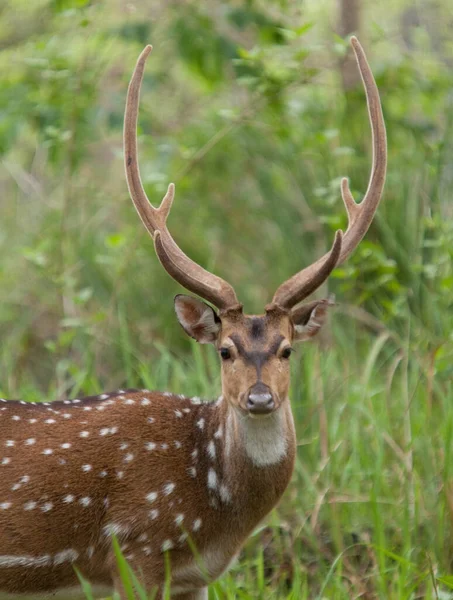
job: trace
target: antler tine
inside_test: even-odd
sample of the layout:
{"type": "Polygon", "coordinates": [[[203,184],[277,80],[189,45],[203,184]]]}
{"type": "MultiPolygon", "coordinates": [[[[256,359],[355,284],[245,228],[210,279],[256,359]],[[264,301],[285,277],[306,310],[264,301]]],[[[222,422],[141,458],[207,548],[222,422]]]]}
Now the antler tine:
{"type": "Polygon", "coordinates": [[[348,227],[342,239],[341,248],[336,261],[333,265],[335,243],[330,251],[311,265],[298,273],[279,287],[273,298],[273,303],[289,309],[315,291],[327,278],[334,267],[344,262],[355,249],[366,233],[371,223],[380,201],[385,181],[387,156],[386,132],[378,90],[372,73],[362,47],[356,37],[351,37],[351,44],[354,51],[366,94],[369,117],[372,133],[372,142],[373,154],[371,174],[367,190],[361,203],[357,205],[350,191],[347,179],[343,178],[341,184],[342,197],[348,216],[348,227]]]}
{"type": "Polygon", "coordinates": [[[209,301],[217,307],[224,310],[240,306],[233,288],[226,281],[207,271],[193,261],[178,247],[168,230],[166,223],[174,198],[175,186],[171,183],[165,196],[158,209],[151,205],[142,185],[138,162],[137,137],[137,126],[140,91],[146,61],[153,47],[147,45],[139,57],[129,85],[126,104],[124,124],[124,153],[126,177],[131,198],[142,221],[154,240],[157,254],[163,266],[172,277],[187,289],[209,301]]]}

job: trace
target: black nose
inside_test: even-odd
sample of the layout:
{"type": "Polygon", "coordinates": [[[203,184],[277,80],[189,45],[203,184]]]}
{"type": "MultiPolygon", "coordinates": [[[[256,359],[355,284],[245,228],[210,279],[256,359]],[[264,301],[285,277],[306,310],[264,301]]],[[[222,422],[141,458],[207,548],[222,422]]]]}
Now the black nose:
{"type": "Polygon", "coordinates": [[[273,411],[275,407],[274,400],[269,388],[265,385],[261,383],[258,383],[251,388],[247,400],[247,408],[251,414],[267,414],[273,411]]]}

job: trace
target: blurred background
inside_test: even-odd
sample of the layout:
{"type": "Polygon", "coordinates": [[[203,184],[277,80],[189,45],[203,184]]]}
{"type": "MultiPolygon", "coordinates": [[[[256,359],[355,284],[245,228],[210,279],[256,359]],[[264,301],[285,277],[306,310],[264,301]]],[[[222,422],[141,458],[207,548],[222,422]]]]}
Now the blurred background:
{"type": "Polygon", "coordinates": [[[170,181],[176,182],[176,200],[168,223],[177,242],[193,259],[231,282],[248,312],[261,312],[280,283],[329,248],[335,230],[347,224],[338,186],[342,176],[348,176],[357,201],[367,188],[371,162],[371,137],[363,89],[347,39],[354,32],[363,44],[379,87],[388,134],[389,166],[384,197],[369,233],[346,265],[336,270],[321,295],[334,292],[338,303],[322,340],[299,349],[294,359],[292,394],[300,446],[294,482],[269,527],[256,535],[237,570],[214,589],[218,597],[346,598],[452,598],[453,475],[451,469],[453,418],[453,15],[450,1],[289,0],[173,1],[4,0],[0,4],[0,395],[31,400],[70,397],[123,387],[152,387],[213,397],[219,390],[217,358],[213,349],[196,346],[184,336],[173,314],[173,296],[182,291],[159,266],[150,240],[128,198],[122,159],[122,118],[128,82],[138,55],[147,42],[154,46],[144,77],[139,122],[141,176],[151,202],[159,203],[170,181]]]}

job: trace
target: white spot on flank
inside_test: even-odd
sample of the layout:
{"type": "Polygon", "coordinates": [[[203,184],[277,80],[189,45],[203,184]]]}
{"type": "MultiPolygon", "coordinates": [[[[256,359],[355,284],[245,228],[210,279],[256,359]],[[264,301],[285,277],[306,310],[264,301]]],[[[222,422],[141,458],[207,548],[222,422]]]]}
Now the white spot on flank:
{"type": "Polygon", "coordinates": [[[226,485],[225,484],[221,484],[219,489],[220,495],[221,498],[224,503],[229,503],[231,500],[231,495],[226,485]]]}
{"type": "Polygon", "coordinates": [[[187,407],[182,409],[184,413],[189,414],[191,411],[191,409],[187,407]]]}
{"type": "Polygon", "coordinates": [[[204,429],[205,422],[206,421],[202,418],[198,420],[196,424],[199,429],[202,430],[204,429]]]}
{"type": "Polygon", "coordinates": [[[75,500],[75,496],[71,494],[67,494],[63,499],[63,502],[66,503],[71,503],[75,500]]]}
{"type": "Polygon", "coordinates": [[[82,401],[79,399],[74,399],[73,398],[72,403],[79,403],[82,401]]]}
{"type": "Polygon", "coordinates": [[[33,501],[29,501],[25,503],[23,507],[26,511],[34,510],[36,508],[37,504],[37,502],[33,501]]]}
{"type": "Polygon", "coordinates": [[[87,507],[91,504],[91,498],[89,497],[84,497],[80,499],[79,502],[82,506],[87,507]]]}
{"type": "Polygon", "coordinates": [[[93,557],[95,549],[94,550],[94,546],[89,546],[86,552],[88,557],[89,558],[91,559],[93,557]]]}
{"type": "Polygon", "coordinates": [[[103,478],[104,476],[105,478],[108,474],[106,470],[104,470],[100,472],[99,475],[99,476],[103,478]]]}
{"type": "Polygon", "coordinates": [[[45,423],[48,424],[52,424],[56,423],[56,420],[54,419],[49,419],[45,420],[45,423]]]}
{"type": "Polygon", "coordinates": [[[215,445],[214,441],[211,440],[208,445],[207,447],[207,451],[209,456],[212,460],[214,460],[216,456],[216,452],[215,445]]]}
{"type": "Polygon", "coordinates": [[[208,472],[208,488],[213,490],[217,488],[217,475],[214,469],[210,468],[208,472]]]}
{"type": "Polygon", "coordinates": [[[71,447],[71,443],[63,443],[62,445],[61,443],[61,448],[65,449],[69,449],[71,447]]]}
{"type": "Polygon", "coordinates": [[[198,449],[195,449],[191,454],[192,458],[195,460],[197,458],[198,454],[198,449]]]}
{"type": "Polygon", "coordinates": [[[101,436],[105,436],[109,434],[110,430],[109,428],[102,428],[99,433],[101,436]]]}
{"type": "Polygon", "coordinates": [[[143,406],[146,406],[151,404],[151,401],[147,398],[143,398],[141,402],[142,407],[143,406]]]}
{"type": "Polygon", "coordinates": [[[154,424],[155,420],[153,417],[149,417],[148,416],[147,421],[152,424],[153,422],[154,424]]]}
{"type": "Polygon", "coordinates": [[[200,529],[202,522],[203,521],[199,518],[197,518],[193,523],[192,529],[196,532],[197,531],[200,529]]]}
{"type": "Polygon", "coordinates": [[[196,405],[202,404],[201,403],[201,399],[198,397],[194,397],[190,399],[191,404],[196,405]]]}
{"type": "Polygon", "coordinates": [[[132,453],[128,453],[124,458],[124,462],[131,462],[134,458],[134,454],[132,453]]]}
{"type": "Polygon", "coordinates": [[[12,505],[12,503],[10,502],[2,502],[4,503],[0,503],[0,509],[3,510],[9,509],[12,505]]]}
{"type": "Polygon", "coordinates": [[[195,478],[197,474],[197,472],[195,467],[190,467],[187,469],[187,473],[188,473],[190,477],[195,478]]]}
{"type": "Polygon", "coordinates": [[[223,434],[223,430],[222,426],[219,426],[219,427],[215,433],[214,432],[214,436],[216,439],[220,439],[221,438],[223,434]]]}
{"type": "Polygon", "coordinates": [[[42,452],[43,455],[49,455],[53,454],[53,449],[47,448],[48,449],[44,449],[42,452]]]}
{"type": "Polygon", "coordinates": [[[152,442],[148,442],[145,444],[145,448],[149,451],[151,451],[155,449],[156,448],[156,444],[152,442]]]}
{"type": "Polygon", "coordinates": [[[28,438],[28,439],[24,441],[25,445],[32,445],[36,443],[36,439],[34,438],[28,438]]]}
{"type": "Polygon", "coordinates": [[[174,546],[172,541],[167,539],[163,542],[161,547],[162,551],[163,552],[167,551],[173,548],[174,546]]]}
{"type": "Polygon", "coordinates": [[[151,553],[151,548],[148,546],[144,546],[143,549],[143,551],[148,557],[151,553]]]}
{"type": "Polygon", "coordinates": [[[75,550],[71,549],[67,549],[60,552],[55,555],[53,561],[53,565],[57,565],[61,564],[65,562],[71,562],[69,563],[75,562],[79,555],[78,554],[75,550]]]}
{"type": "Polygon", "coordinates": [[[99,397],[99,399],[104,400],[109,398],[109,394],[101,394],[99,397]]]}
{"type": "Polygon", "coordinates": [[[165,495],[167,495],[171,494],[174,490],[176,486],[174,483],[170,482],[171,483],[167,483],[163,488],[163,491],[165,495]]]}
{"type": "Polygon", "coordinates": [[[120,444],[119,448],[120,450],[124,450],[128,448],[129,446],[130,445],[126,442],[124,442],[120,444]]]}
{"type": "Polygon", "coordinates": [[[124,404],[128,405],[132,405],[135,404],[135,400],[130,398],[124,401],[124,404]]]}
{"type": "Polygon", "coordinates": [[[129,534],[130,530],[130,526],[124,525],[117,523],[109,523],[103,528],[104,534],[105,535],[107,536],[114,535],[118,536],[125,535],[129,534]]]}
{"type": "Polygon", "coordinates": [[[6,447],[13,447],[15,445],[15,441],[11,440],[7,440],[5,444],[6,447]]]}
{"type": "Polygon", "coordinates": [[[6,465],[10,463],[11,462],[11,458],[7,457],[6,457],[4,458],[3,458],[1,463],[2,465],[6,465]]]}
{"type": "Polygon", "coordinates": [[[34,556],[22,555],[24,556],[4,555],[0,555],[0,566],[9,567],[48,567],[52,565],[58,565],[64,562],[73,562],[77,559],[78,554],[75,550],[69,549],[56,554],[53,559],[50,555],[34,556]]]}
{"type": "Polygon", "coordinates": [[[175,524],[179,526],[180,525],[181,525],[184,520],[184,515],[182,514],[177,514],[175,518],[175,524]]]}
{"type": "Polygon", "coordinates": [[[144,534],[139,535],[137,539],[138,542],[143,543],[147,541],[148,541],[148,535],[146,533],[142,533],[144,534]]]}
{"type": "Polygon", "coordinates": [[[22,419],[20,418],[22,417],[15,415],[13,417],[12,415],[12,420],[18,421],[22,419]]]}
{"type": "Polygon", "coordinates": [[[156,500],[158,495],[157,492],[152,492],[148,494],[147,493],[146,499],[150,502],[152,503],[153,502],[156,500]]]}
{"type": "Polygon", "coordinates": [[[118,479],[122,479],[124,475],[124,472],[122,471],[118,471],[117,470],[116,475],[118,479]]]}
{"type": "Polygon", "coordinates": [[[53,507],[53,503],[51,502],[46,502],[41,506],[41,510],[44,512],[48,512],[51,511],[53,507]]]}
{"type": "Polygon", "coordinates": [[[175,447],[178,449],[179,449],[183,446],[182,445],[180,441],[176,440],[174,443],[175,447]]]}
{"type": "Polygon", "coordinates": [[[163,450],[167,450],[168,449],[168,445],[167,443],[163,443],[162,442],[161,447],[163,450]]]}
{"type": "Polygon", "coordinates": [[[65,413],[61,416],[63,416],[63,418],[68,419],[72,417],[73,416],[69,413],[65,413]]]}
{"type": "Polygon", "coordinates": [[[181,418],[183,417],[183,413],[179,410],[175,410],[174,413],[176,417],[181,418]]]}
{"type": "Polygon", "coordinates": [[[152,509],[154,510],[149,511],[149,516],[151,520],[155,520],[158,516],[159,515],[159,511],[156,509],[152,509]]]}
{"type": "Polygon", "coordinates": [[[91,411],[92,409],[92,407],[88,406],[83,407],[83,410],[86,411],[91,411]]]}
{"type": "Polygon", "coordinates": [[[89,432],[87,431],[81,431],[79,435],[80,437],[85,438],[89,436],[89,432]]]}
{"type": "Polygon", "coordinates": [[[91,471],[92,469],[92,465],[88,464],[86,464],[82,466],[82,471],[87,472],[91,471]]]}
{"type": "Polygon", "coordinates": [[[29,423],[32,424],[36,423],[37,421],[37,419],[35,418],[31,418],[33,419],[29,419],[29,423]]]}

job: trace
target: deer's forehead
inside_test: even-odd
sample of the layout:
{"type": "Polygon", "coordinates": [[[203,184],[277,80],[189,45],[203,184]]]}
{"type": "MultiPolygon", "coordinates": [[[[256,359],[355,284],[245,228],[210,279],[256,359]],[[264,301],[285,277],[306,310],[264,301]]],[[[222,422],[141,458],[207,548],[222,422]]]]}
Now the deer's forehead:
{"type": "Polygon", "coordinates": [[[223,339],[228,338],[239,339],[248,346],[260,346],[272,343],[278,338],[283,339],[291,339],[292,332],[290,320],[287,316],[274,317],[276,316],[265,315],[253,316],[244,315],[241,319],[236,319],[232,321],[228,319],[222,321],[222,335],[223,339]]]}

